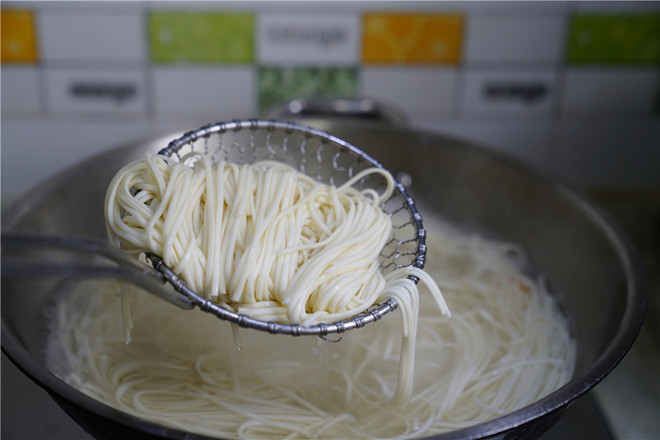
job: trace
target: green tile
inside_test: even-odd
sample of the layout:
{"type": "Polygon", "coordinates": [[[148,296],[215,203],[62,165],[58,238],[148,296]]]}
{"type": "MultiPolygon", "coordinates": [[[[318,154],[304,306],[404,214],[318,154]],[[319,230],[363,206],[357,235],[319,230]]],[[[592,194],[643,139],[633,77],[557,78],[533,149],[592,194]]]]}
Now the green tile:
{"type": "Polygon", "coordinates": [[[578,14],[573,16],[570,22],[567,56],[568,64],[599,64],[660,65],[660,14],[638,14],[634,15],[626,14],[578,14]]]}
{"type": "Polygon", "coordinates": [[[357,69],[350,67],[330,68],[318,67],[300,67],[292,68],[270,67],[260,67],[259,72],[259,109],[263,112],[278,104],[283,103],[295,98],[304,97],[354,97],[357,89],[357,69]]]}
{"type": "Polygon", "coordinates": [[[156,63],[249,63],[253,61],[254,43],[254,19],[252,13],[202,12],[189,13],[185,12],[151,12],[148,16],[148,26],[151,60],[156,63]]]}

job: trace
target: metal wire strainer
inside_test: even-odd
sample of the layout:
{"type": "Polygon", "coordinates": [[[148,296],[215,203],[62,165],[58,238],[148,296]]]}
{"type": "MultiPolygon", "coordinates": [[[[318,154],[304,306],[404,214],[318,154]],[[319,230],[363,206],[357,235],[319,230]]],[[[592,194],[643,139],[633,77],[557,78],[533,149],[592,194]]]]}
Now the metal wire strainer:
{"type": "MultiPolygon", "coordinates": [[[[158,153],[180,162],[193,162],[199,157],[188,153],[201,152],[216,161],[223,160],[239,164],[247,164],[262,160],[276,160],[287,164],[323,183],[339,186],[364,168],[384,166],[367,154],[349,143],[322,131],[289,122],[265,120],[242,120],[212,124],[187,133],[172,142],[158,153]]],[[[174,288],[202,310],[239,325],[271,333],[297,335],[324,335],[341,332],[360,327],[377,320],[397,307],[396,301],[391,298],[347,320],[304,327],[300,325],[261,321],[229,310],[200,296],[189,288],[157,255],[147,254],[147,258],[174,288]]],[[[395,193],[381,208],[390,216],[393,225],[390,239],[380,253],[380,266],[383,274],[410,265],[423,269],[426,254],[425,237],[421,216],[416,209],[412,198],[407,194],[404,186],[395,179],[395,193]]],[[[356,186],[366,188],[377,188],[385,183],[382,176],[370,175],[360,181],[356,186]]]]}
{"type": "MultiPolygon", "coordinates": [[[[121,278],[137,285],[182,309],[190,309],[195,307],[243,327],[279,334],[323,336],[362,327],[377,320],[397,307],[396,301],[390,298],[349,319],[331,323],[321,323],[309,326],[262,321],[227,309],[197,294],[164,263],[161,257],[150,253],[146,256],[156,270],[150,269],[109,244],[92,238],[51,236],[18,231],[2,232],[2,278],[28,278],[48,276],[61,276],[121,278]],[[174,290],[168,289],[163,280],[172,285],[174,290]]],[[[259,120],[245,120],[213,124],[185,134],[157,153],[190,165],[200,156],[188,154],[194,152],[202,153],[216,161],[224,160],[239,164],[247,164],[262,160],[274,160],[286,163],[321,182],[334,185],[341,185],[365,168],[383,166],[367,154],[349,143],[322,131],[288,122],[259,120]]],[[[421,217],[403,185],[395,178],[395,190],[391,198],[381,206],[392,220],[391,234],[379,257],[380,270],[384,274],[406,266],[424,268],[426,252],[425,235],[421,217]]],[[[386,183],[382,175],[369,174],[354,185],[358,188],[372,188],[377,190],[386,183]]],[[[414,277],[410,277],[415,282],[419,281],[414,277]]]]}

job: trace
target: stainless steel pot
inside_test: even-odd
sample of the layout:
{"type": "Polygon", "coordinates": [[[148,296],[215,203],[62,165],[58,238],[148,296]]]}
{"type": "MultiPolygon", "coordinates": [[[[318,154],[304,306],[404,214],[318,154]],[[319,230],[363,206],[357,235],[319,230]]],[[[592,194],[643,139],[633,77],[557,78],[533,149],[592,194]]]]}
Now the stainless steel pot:
{"type": "MultiPolygon", "coordinates": [[[[312,113],[304,102],[286,108],[292,110],[286,117],[325,130],[362,148],[390,169],[407,175],[411,190],[425,211],[490,236],[501,237],[521,244],[562,295],[565,309],[571,318],[578,349],[576,374],[570,382],[557,391],[527,407],[485,423],[436,437],[441,439],[506,438],[536,438],[556,422],[571,403],[598,383],[617,365],[633,343],[642,324],[646,301],[640,265],[630,244],[616,225],[602,212],[576,191],[555,180],[502,155],[450,137],[408,129],[396,113],[380,112],[396,124],[383,123],[381,118],[368,113],[370,105],[347,102],[359,113],[355,118],[318,116],[318,105],[312,113]]],[[[97,438],[199,438],[192,435],[141,420],[111,408],[86,396],[64,383],[45,368],[42,350],[44,327],[41,311],[51,298],[54,283],[44,280],[16,281],[2,280],[2,349],[13,362],[44,389],[85,429],[97,438]]],[[[173,135],[120,147],[74,166],[32,190],[3,216],[3,228],[40,231],[57,234],[105,237],[102,205],[106,187],[116,170],[129,161],[142,156],[145,150],[158,151],[173,135]]]]}

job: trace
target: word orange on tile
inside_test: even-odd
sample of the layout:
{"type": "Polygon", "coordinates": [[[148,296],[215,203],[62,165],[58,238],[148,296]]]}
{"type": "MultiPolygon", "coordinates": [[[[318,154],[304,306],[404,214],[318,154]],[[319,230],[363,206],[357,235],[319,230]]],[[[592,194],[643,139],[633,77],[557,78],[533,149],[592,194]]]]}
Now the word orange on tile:
{"type": "Polygon", "coordinates": [[[362,59],[365,64],[454,64],[459,61],[462,36],[463,18],[462,14],[434,13],[369,13],[364,16],[363,27],[363,48],[362,59]]]}
{"type": "Polygon", "coordinates": [[[34,21],[32,12],[28,10],[9,10],[3,9],[0,14],[1,37],[0,35],[1,45],[0,59],[3,63],[7,62],[20,63],[32,63],[37,61],[37,48],[34,27],[34,21]]]}

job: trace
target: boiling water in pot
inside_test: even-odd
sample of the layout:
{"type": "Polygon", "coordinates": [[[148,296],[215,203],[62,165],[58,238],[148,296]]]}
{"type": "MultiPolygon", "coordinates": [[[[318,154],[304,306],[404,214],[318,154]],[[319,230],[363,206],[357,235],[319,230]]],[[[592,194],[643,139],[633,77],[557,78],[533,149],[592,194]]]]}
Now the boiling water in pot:
{"type": "Polygon", "coordinates": [[[150,295],[113,282],[79,282],[50,312],[51,330],[47,353],[50,369],[76,388],[109,405],[145,419],[186,431],[226,438],[371,438],[422,437],[479,423],[518,409],[557,389],[571,378],[576,350],[565,319],[543,280],[526,275],[524,254],[513,244],[486,240],[473,234],[460,233],[437,219],[426,219],[430,254],[426,268],[440,286],[452,312],[452,318],[440,317],[428,294],[421,292],[413,397],[403,406],[390,402],[399,372],[401,319],[382,320],[358,332],[347,332],[338,344],[315,338],[290,338],[249,331],[241,331],[241,350],[237,350],[229,326],[201,313],[183,312],[150,295]],[[126,343],[127,324],[130,328],[130,343],[126,343]]]}

